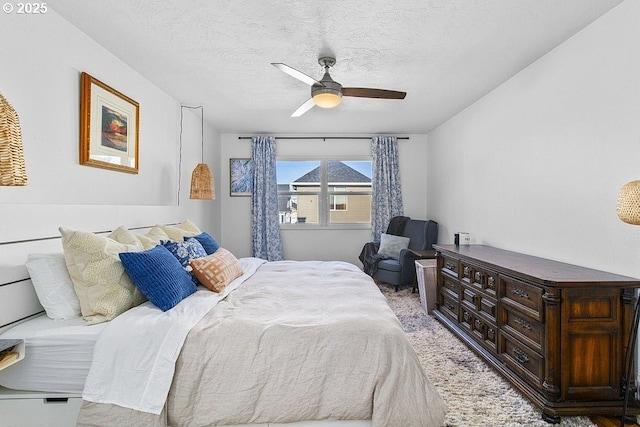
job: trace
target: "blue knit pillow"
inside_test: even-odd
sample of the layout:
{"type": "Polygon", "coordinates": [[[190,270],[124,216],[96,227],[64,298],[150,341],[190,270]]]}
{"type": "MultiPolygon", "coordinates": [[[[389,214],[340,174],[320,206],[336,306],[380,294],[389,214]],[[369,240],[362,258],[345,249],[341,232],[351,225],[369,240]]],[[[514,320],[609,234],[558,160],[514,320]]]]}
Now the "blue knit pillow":
{"type": "Polygon", "coordinates": [[[165,312],[196,291],[196,287],[190,276],[174,256],[163,246],[159,245],[151,249],[140,252],[123,252],[118,255],[126,272],[139,290],[154,304],[165,312]]]}
{"type": "Polygon", "coordinates": [[[213,236],[206,232],[202,232],[201,234],[196,235],[192,237],[185,237],[184,240],[187,241],[194,239],[198,241],[203,247],[208,255],[212,254],[218,250],[220,246],[213,236]]]}

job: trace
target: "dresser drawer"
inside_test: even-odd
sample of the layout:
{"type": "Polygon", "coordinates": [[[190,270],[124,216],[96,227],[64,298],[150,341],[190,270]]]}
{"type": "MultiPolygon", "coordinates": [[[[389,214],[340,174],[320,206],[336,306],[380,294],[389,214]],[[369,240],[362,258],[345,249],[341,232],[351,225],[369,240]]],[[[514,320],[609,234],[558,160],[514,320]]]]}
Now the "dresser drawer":
{"type": "Polygon", "coordinates": [[[497,291],[498,277],[497,273],[474,265],[475,264],[460,261],[461,279],[464,283],[474,288],[481,290],[490,296],[496,298],[497,291]]]}
{"type": "Polygon", "coordinates": [[[444,255],[440,254],[439,259],[439,266],[442,272],[458,279],[459,275],[459,262],[457,259],[444,255]]]}
{"type": "Polygon", "coordinates": [[[466,331],[468,335],[472,337],[481,344],[497,356],[497,351],[498,335],[495,323],[489,322],[485,319],[479,316],[464,303],[460,308],[461,313],[459,325],[466,331]]]}
{"type": "Polygon", "coordinates": [[[501,309],[502,311],[502,328],[539,353],[543,355],[544,325],[532,318],[510,307],[503,305],[501,309]]]}
{"type": "Polygon", "coordinates": [[[442,289],[444,289],[448,291],[453,295],[457,297],[460,293],[460,286],[458,282],[457,281],[446,276],[442,276],[442,289]]]}
{"type": "Polygon", "coordinates": [[[455,299],[448,290],[442,290],[439,296],[441,302],[440,307],[440,311],[449,317],[456,322],[458,322],[458,318],[459,304],[456,297],[455,299]]]}
{"type": "Polygon", "coordinates": [[[501,302],[508,305],[516,308],[523,312],[527,313],[530,317],[538,321],[543,321],[543,298],[542,300],[543,289],[513,278],[506,276],[500,276],[501,296],[501,302]]]}
{"type": "Polygon", "coordinates": [[[461,300],[463,305],[472,309],[491,322],[496,324],[496,304],[495,299],[489,297],[483,294],[478,290],[474,288],[471,288],[467,285],[460,285],[462,292],[462,298],[461,300]]]}
{"type": "Polygon", "coordinates": [[[503,360],[513,371],[517,372],[520,377],[524,379],[532,386],[541,391],[544,379],[544,368],[543,357],[507,334],[501,331],[500,336],[502,343],[500,347],[502,352],[501,355],[503,360]]]}

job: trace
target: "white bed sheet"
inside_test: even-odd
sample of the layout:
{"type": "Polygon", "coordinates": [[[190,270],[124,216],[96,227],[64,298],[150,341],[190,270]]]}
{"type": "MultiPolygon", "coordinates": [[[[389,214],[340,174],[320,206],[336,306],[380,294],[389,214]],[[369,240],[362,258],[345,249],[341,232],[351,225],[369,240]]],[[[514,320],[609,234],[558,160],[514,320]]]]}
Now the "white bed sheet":
{"type": "Polygon", "coordinates": [[[105,323],[88,326],[82,317],[63,320],[53,320],[43,314],[18,325],[1,334],[0,338],[19,338],[25,340],[25,356],[23,360],[0,371],[0,385],[7,388],[18,390],[72,393],[81,393],[92,362],[94,348],[97,338],[106,325],[105,323]]]}

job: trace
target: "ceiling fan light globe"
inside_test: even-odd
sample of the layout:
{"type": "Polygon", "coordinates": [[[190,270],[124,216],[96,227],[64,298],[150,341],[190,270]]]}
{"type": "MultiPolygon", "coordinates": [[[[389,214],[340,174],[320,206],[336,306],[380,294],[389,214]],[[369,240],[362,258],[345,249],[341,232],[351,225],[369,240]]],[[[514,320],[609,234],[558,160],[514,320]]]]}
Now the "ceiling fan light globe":
{"type": "Polygon", "coordinates": [[[319,107],[324,108],[333,108],[340,104],[341,100],[341,94],[332,92],[318,92],[313,95],[313,99],[315,104],[319,107]]]}

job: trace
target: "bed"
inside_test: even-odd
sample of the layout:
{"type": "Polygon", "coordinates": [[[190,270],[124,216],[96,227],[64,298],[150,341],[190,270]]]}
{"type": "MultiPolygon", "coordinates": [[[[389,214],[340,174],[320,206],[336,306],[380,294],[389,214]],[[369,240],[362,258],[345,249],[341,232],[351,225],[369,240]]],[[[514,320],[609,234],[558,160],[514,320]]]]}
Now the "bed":
{"type": "MultiPolygon", "coordinates": [[[[171,309],[163,312],[149,300],[107,321],[92,326],[72,325],[77,336],[77,328],[99,330],[83,390],[83,403],[77,421],[77,426],[188,426],[275,425],[410,426],[441,426],[444,422],[446,406],[424,371],[400,324],[372,279],[352,264],[341,262],[297,261],[266,262],[253,258],[240,258],[243,274],[230,282],[222,292],[214,293],[202,286],[171,309]]],[[[4,334],[22,335],[22,323],[4,334]]],[[[33,340],[25,340],[27,361],[33,340]]],[[[27,389],[43,389],[42,385],[26,385],[27,389]]],[[[71,391],[48,387],[47,392],[71,391]]],[[[5,386],[18,387],[5,379],[5,386]]],[[[23,361],[7,369],[18,368],[23,361]]]]}

